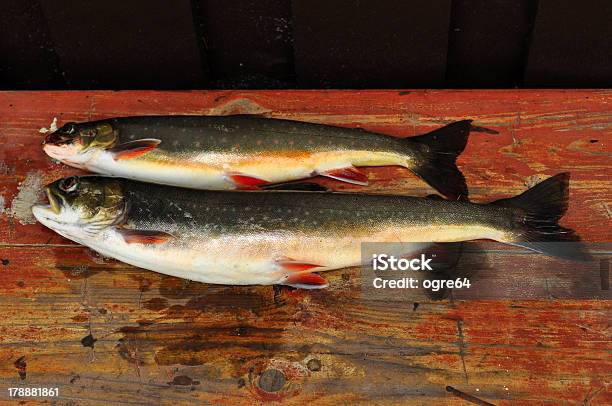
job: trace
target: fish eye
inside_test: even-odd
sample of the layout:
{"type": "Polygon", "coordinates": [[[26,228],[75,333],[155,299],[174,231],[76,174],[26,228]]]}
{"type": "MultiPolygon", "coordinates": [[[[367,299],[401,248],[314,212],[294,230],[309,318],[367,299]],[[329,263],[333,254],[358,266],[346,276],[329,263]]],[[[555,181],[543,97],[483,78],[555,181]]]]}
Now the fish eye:
{"type": "Polygon", "coordinates": [[[70,177],[65,179],[60,182],[59,187],[62,191],[70,193],[70,192],[74,192],[77,188],[78,184],[78,180],[77,177],[70,177]]]}
{"type": "Polygon", "coordinates": [[[76,123],[72,122],[68,122],[70,123],[66,123],[62,128],[62,132],[66,134],[72,134],[76,132],[76,123]]]}

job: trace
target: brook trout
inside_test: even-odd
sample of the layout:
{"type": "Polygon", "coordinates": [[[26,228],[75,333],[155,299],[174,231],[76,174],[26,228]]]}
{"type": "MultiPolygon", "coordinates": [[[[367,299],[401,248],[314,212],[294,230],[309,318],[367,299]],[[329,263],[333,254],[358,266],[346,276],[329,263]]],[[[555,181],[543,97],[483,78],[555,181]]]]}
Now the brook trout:
{"type": "Polygon", "coordinates": [[[225,190],[230,189],[248,189],[320,175],[355,184],[365,185],[369,179],[356,167],[367,166],[399,165],[408,168],[444,195],[453,200],[467,195],[466,181],[454,162],[465,147],[470,130],[470,120],[456,122],[424,135],[402,139],[362,130],[287,120],[263,118],[245,115],[231,116],[154,116],[117,118],[81,123],[68,123],[46,137],[43,148],[49,156],[69,165],[96,173],[155,183],[199,189],[225,190]]]}
{"type": "Polygon", "coordinates": [[[478,239],[489,239],[525,247],[546,254],[572,258],[584,257],[581,247],[575,244],[559,249],[544,242],[554,241],[579,241],[578,236],[571,230],[557,225],[567,208],[569,174],[558,174],[516,197],[486,204],[402,196],[304,192],[202,191],[147,184],[123,179],[94,176],[65,178],[48,185],[46,190],[50,204],[33,206],[33,212],[38,221],[65,237],[105,255],[136,266],[166,274],[206,283],[243,285],[260,284],[283,284],[305,288],[324,288],[328,283],[317,272],[358,265],[362,262],[360,248],[362,242],[454,242],[478,239]]]}

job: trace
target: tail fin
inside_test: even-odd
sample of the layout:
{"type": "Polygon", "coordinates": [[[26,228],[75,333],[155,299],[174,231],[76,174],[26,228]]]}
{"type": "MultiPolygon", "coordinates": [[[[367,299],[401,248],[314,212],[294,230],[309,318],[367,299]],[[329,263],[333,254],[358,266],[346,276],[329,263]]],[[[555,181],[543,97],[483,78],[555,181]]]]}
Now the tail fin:
{"type": "Polygon", "coordinates": [[[568,207],[570,173],[560,173],[541,182],[518,196],[493,202],[493,204],[517,209],[517,221],[522,230],[515,241],[509,241],[509,243],[527,248],[547,255],[581,261],[586,261],[592,258],[574,230],[562,227],[557,223],[565,213],[568,207]]]}
{"type": "Polygon", "coordinates": [[[456,159],[466,146],[471,127],[471,120],[462,120],[420,136],[408,138],[407,141],[419,143],[427,146],[417,167],[413,169],[416,174],[441,193],[451,200],[462,200],[467,198],[468,190],[465,178],[456,165],[456,159]]]}

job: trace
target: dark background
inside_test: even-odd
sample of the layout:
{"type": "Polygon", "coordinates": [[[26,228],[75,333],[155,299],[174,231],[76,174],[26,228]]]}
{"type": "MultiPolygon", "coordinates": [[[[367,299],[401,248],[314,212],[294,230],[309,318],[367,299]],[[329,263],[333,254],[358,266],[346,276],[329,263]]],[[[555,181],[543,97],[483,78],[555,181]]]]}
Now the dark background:
{"type": "Polygon", "coordinates": [[[612,0],[575,0],[428,0],[130,0],[78,1],[58,0],[1,0],[0,5],[0,89],[133,89],[280,88],[497,88],[520,87],[535,88],[612,87],[612,0]]]}

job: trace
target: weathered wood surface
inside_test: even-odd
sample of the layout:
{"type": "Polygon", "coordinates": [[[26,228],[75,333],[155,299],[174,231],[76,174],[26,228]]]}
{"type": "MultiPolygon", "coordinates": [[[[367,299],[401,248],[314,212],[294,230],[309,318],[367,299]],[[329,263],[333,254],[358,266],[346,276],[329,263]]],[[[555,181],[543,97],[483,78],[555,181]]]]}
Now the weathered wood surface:
{"type": "MultiPolygon", "coordinates": [[[[612,118],[611,91],[432,91],[86,92],[0,92],[0,310],[0,402],[10,402],[6,388],[16,386],[59,387],[61,396],[54,404],[229,404],[274,401],[297,405],[314,400],[328,404],[386,403],[462,405],[468,402],[445,389],[448,385],[492,404],[611,404],[611,302],[603,300],[469,301],[423,299],[417,303],[379,299],[362,295],[360,269],[329,272],[330,288],[322,291],[300,291],[287,288],[210,286],[176,279],[101,258],[25,218],[23,203],[30,201],[33,187],[76,171],[51,162],[41,151],[39,127],[46,127],[55,115],[61,122],[140,114],[218,114],[247,113],[366,128],[399,136],[412,136],[458,119],[473,118],[475,125],[499,131],[498,135],[475,131],[459,163],[476,202],[517,194],[542,177],[564,171],[572,172],[570,209],[562,223],[577,230],[587,242],[611,242],[612,194],[612,118]]],[[[368,191],[426,195],[433,191],[401,168],[372,168],[367,171],[371,181],[368,191]]],[[[354,190],[358,187],[321,179],[338,190],[354,190]]],[[[609,275],[602,267],[602,291],[609,275]]]]}

